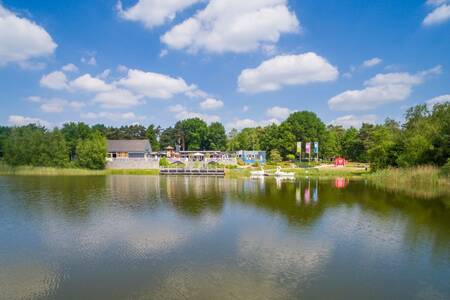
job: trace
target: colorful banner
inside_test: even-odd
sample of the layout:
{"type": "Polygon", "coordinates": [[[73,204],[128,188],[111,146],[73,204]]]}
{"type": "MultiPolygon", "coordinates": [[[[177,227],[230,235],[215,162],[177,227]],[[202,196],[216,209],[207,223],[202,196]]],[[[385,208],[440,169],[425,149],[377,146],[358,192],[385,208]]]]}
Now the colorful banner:
{"type": "Polygon", "coordinates": [[[318,154],[319,148],[319,143],[318,142],[314,142],[314,153],[317,154],[318,154]]]}
{"type": "Polygon", "coordinates": [[[302,147],[302,143],[301,142],[297,142],[297,153],[301,153],[302,152],[301,145],[302,147]]]}
{"type": "Polygon", "coordinates": [[[306,142],[305,148],[305,152],[308,154],[312,153],[311,152],[311,144],[309,141],[307,144],[306,142]]]}

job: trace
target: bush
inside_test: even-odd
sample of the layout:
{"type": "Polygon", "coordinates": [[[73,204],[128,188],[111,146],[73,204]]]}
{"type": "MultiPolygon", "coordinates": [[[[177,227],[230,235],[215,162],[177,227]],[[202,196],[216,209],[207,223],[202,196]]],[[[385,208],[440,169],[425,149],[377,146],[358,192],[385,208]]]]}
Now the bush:
{"type": "Polygon", "coordinates": [[[295,155],[291,154],[289,154],[286,156],[287,160],[291,161],[295,161],[296,158],[295,155]]]}
{"type": "Polygon", "coordinates": [[[282,158],[278,150],[276,149],[272,149],[270,152],[269,157],[270,155],[270,160],[273,162],[281,162],[282,160],[282,158]]]}
{"type": "Polygon", "coordinates": [[[257,161],[253,163],[252,166],[255,167],[260,167],[260,163],[257,161]]]}
{"type": "Polygon", "coordinates": [[[83,140],[79,140],[76,147],[77,163],[79,167],[83,168],[92,169],[104,169],[106,162],[106,140],[100,133],[95,133],[87,139],[83,140]]]}
{"type": "Polygon", "coordinates": [[[238,158],[240,159],[237,159],[237,164],[240,166],[244,166],[245,164],[245,163],[242,159],[238,158]]]}
{"type": "Polygon", "coordinates": [[[170,164],[169,160],[165,157],[161,157],[159,161],[159,166],[162,167],[168,167],[170,164]]]}

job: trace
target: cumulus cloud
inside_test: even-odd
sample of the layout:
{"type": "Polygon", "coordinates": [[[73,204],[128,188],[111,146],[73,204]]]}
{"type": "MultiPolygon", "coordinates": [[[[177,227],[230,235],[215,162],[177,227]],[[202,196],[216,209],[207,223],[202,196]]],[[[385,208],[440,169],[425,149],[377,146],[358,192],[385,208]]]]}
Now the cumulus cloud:
{"type": "Polygon", "coordinates": [[[69,88],[68,83],[67,77],[66,76],[63,72],[59,71],[55,71],[50,73],[43,76],[40,81],[40,85],[47,88],[57,90],[64,90],[69,88]]]}
{"type": "Polygon", "coordinates": [[[375,66],[381,63],[382,61],[383,60],[377,57],[374,57],[374,58],[364,61],[362,65],[367,68],[375,66]]]}
{"type": "Polygon", "coordinates": [[[99,119],[105,119],[113,121],[136,121],[143,120],[147,117],[141,115],[137,115],[133,112],[118,113],[106,112],[99,112],[97,113],[93,112],[90,112],[86,113],[80,115],[84,119],[92,119],[90,120],[99,119]]]}
{"type": "Polygon", "coordinates": [[[41,102],[40,109],[45,112],[50,113],[58,113],[62,112],[67,109],[74,110],[78,111],[86,105],[82,102],[76,101],[70,101],[63,99],[57,98],[53,98],[55,99],[43,100],[39,101],[41,102]]]}
{"type": "Polygon", "coordinates": [[[434,8],[424,19],[422,23],[425,26],[429,26],[441,24],[445,22],[450,20],[450,5],[448,0],[428,0],[427,3],[428,4],[435,7],[434,8]]]}
{"type": "Polygon", "coordinates": [[[199,0],[172,0],[168,1],[154,0],[140,0],[132,7],[124,9],[120,0],[119,0],[116,7],[120,17],[126,20],[140,22],[148,28],[152,28],[163,24],[174,19],[177,13],[194,4],[201,1],[199,0]]]}
{"type": "Polygon", "coordinates": [[[227,123],[225,127],[228,129],[226,130],[236,129],[240,130],[240,129],[252,127],[263,127],[272,124],[279,124],[280,122],[279,120],[274,118],[270,119],[257,121],[257,120],[252,119],[248,118],[240,119],[236,118],[238,119],[235,119],[231,122],[227,123]]]}
{"type": "Polygon", "coordinates": [[[97,64],[96,58],[95,57],[95,53],[88,53],[88,55],[81,58],[80,61],[85,64],[88,65],[92,66],[96,66],[97,64]]]}
{"type": "Polygon", "coordinates": [[[201,109],[206,110],[213,110],[217,109],[222,108],[224,104],[223,101],[212,98],[208,98],[201,102],[200,101],[200,105],[201,109]]]}
{"type": "Polygon", "coordinates": [[[328,105],[332,110],[347,111],[360,111],[373,109],[384,104],[402,101],[408,98],[412,92],[413,86],[422,84],[427,77],[431,75],[441,74],[441,66],[437,66],[437,67],[414,74],[406,73],[395,73],[379,74],[364,83],[366,87],[360,90],[348,90],[333,97],[328,101],[328,105]]]}
{"type": "Polygon", "coordinates": [[[170,48],[177,49],[186,49],[191,52],[195,52],[201,50],[218,53],[229,52],[248,52],[278,42],[281,34],[298,32],[300,28],[299,22],[295,14],[288,9],[287,0],[210,0],[207,6],[192,17],[175,26],[161,37],[161,41],[170,48]]]}
{"type": "Polygon", "coordinates": [[[25,63],[27,60],[52,54],[57,46],[45,29],[38,25],[32,21],[25,18],[21,18],[5,8],[0,4],[0,66],[9,63],[25,63]]]}
{"type": "Polygon", "coordinates": [[[127,108],[139,105],[143,103],[142,96],[138,96],[129,91],[129,90],[117,88],[112,89],[107,91],[101,92],[96,94],[93,100],[96,103],[100,104],[101,107],[106,108],[112,109],[121,108],[127,108]]]}
{"type": "Polygon", "coordinates": [[[76,72],[78,71],[78,67],[75,65],[71,63],[65,65],[60,69],[64,72],[76,72]]]}
{"type": "Polygon", "coordinates": [[[331,122],[332,125],[339,125],[345,127],[343,128],[348,128],[353,127],[357,128],[361,127],[362,123],[373,123],[377,121],[378,120],[378,116],[373,114],[369,114],[367,115],[358,116],[354,115],[347,115],[339,117],[332,121],[331,122]]]}
{"type": "Polygon", "coordinates": [[[436,97],[432,98],[426,101],[427,106],[430,108],[437,104],[441,104],[443,103],[450,102],[450,94],[445,94],[447,95],[443,95],[436,97]]]}
{"type": "Polygon", "coordinates": [[[169,99],[176,95],[191,92],[198,88],[194,85],[189,85],[181,78],[175,78],[162,74],[150,72],[146,72],[134,69],[130,69],[127,76],[116,83],[118,85],[128,89],[136,93],[150,98],[159,99],[169,99]]]}
{"type": "Polygon", "coordinates": [[[216,122],[220,121],[220,117],[216,115],[212,115],[199,113],[190,111],[185,107],[179,104],[177,104],[169,107],[169,111],[172,112],[177,120],[182,120],[192,118],[199,118],[203,120],[208,123],[216,122]]]}
{"type": "Polygon", "coordinates": [[[280,120],[285,119],[290,115],[292,111],[290,109],[283,107],[276,106],[269,108],[266,112],[267,116],[273,118],[278,119],[280,120]]]}
{"type": "Polygon", "coordinates": [[[93,77],[89,74],[85,74],[77,78],[71,82],[70,81],[70,86],[74,89],[89,92],[104,92],[109,91],[113,89],[113,86],[110,85],[104,82],[103,80],[93,77]]]}
{"type": "Polygon", "coordinates": [[[24,126],[30,124],[36,124],[47,127],[50,127],[50,123],[44,120],[37,118],[29,117],[18,115],[10,115],[8,119],[9,124],[13,126],[24,126]]]}
{"type": "Polygon", "coordinates": [[[249,93],[254,93],[278,90],[287,85],[303,85],[316,82],[334,81],[339,75],[337,68],[332,65],[324,58],[312,52],[302,54],[296,55],[281,55],[265,61],[257,67],[253,69],[244,69],[239,76],[238,83],[239,91],[249,93]]]}

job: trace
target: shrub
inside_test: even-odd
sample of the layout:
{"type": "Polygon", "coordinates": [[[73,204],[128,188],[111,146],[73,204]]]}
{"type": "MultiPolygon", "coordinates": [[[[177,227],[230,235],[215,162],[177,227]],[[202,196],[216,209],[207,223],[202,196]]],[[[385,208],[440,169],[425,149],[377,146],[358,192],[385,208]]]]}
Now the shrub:
{"type": "Polygon", "coordinates": [[[273,162],[281,162],[282,160],[282,158],[278,150],[276,149],[272,149],[270,152],[270,160],[273,162]]]}
{"type": "Polygon", "coordinates": [[[292,161],[296,160],[295,159],[295,155],[291,154],[289,154],[286,156],[287,160],[292,161]]]}
{"type": "Polygon", "coordinates": [[[159,166],[164,167],[168,167],[170,164],[169,160],[165,157],[161,157],[163,158],[160,158],[159,162],[159,166]]]}
{"type": "Polygon", "coordinates": [[[257,161],[253,163],[252,166],[255,167],[260,167],[260,163],[257,161]]]}
{"type": "Polygon", "coordinates": [[[245,163],[242,159],[238,158],[240,159],[237,159],[237,164],[240,166],[244,166],[245,164],[245,163]]]}

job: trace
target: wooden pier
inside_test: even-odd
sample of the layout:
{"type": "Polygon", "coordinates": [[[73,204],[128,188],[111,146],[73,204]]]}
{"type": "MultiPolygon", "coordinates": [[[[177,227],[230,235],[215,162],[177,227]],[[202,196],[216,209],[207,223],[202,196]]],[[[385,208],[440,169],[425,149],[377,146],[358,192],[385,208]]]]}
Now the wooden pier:
{"type": "Polygon", "coordinates": [[[223,169],[212,169],[204,168],[198,169],[174,168],[164,168],[160,169],[160,175],[178,175],[199,176],[219,176],[223,177],[225,174],[225,170],[223,169]]]}

